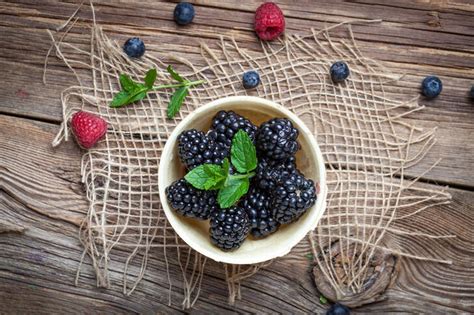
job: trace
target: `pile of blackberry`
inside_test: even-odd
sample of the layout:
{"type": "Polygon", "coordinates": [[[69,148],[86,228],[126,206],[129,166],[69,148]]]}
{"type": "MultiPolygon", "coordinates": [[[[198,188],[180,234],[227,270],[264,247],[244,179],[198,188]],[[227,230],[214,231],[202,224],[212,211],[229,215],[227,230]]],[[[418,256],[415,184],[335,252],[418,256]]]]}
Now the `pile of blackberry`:
{"type": "Polygon", "coordinates": [[[178,156],[188,171],[204,163],[221,164],[226,157],[230,157],[230,152],[233,136],[240,130],[244,130],[255,144],[257,150],[258,164],[248,192],[233,207],[222,209],[218,204],[216,191],[206,191],[193,188],[183,177],[166,188],[167,198],[171,206],[181,215],[202,220],[210,219],[210,240],[216,246],[225,251],[230,251],[238,249],[249,235],[256,239],[263,238],[275,232],[283,224],[292,223],[302,216],[316,202],[316,189],[313,181],[305,177],[297,168],[295,156],[300,147],[297,140],[299,132],[287,118],[275,118],[263,123],[258,128],[251,121],[232,111],[219,111],[212,120],[211,129],[206,133],[193,129],[185,131],[178,137],[178,156]]]}

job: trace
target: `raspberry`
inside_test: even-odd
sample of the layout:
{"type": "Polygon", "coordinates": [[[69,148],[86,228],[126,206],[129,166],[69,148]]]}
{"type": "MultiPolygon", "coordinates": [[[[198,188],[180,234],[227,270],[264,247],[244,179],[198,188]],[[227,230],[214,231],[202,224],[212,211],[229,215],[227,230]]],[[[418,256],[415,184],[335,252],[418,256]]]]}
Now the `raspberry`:
{"type": "Polygon", "coordinates": [[[230,208],[222,209],[211,214],[210,227],[211,242],[224,251],[231,251],[239,248],[247,236],[250,228],[249,219],[245,211],[239,207],[232,207],[230,208]]]}
{"type": "Polygon", "coordinates": [[[166,196],[172,207],[180,214],[186,217],[190,217],[204,220],[210,217],[211,213],[219,209],[216,199],[217,193],[213,190],[206,191],[197,189],[192,186],[184,179],[179,179],[166,188],[166,196]]]}
{"type": "Polygon", "coordinates": [[[283,161],[294,155],[299,148],[299,144],[296,140],[298,136],[298,131],[287,118],[275,118],[266,122],[261,125],[257,135],[257,141],[256,139],[257,148],[263,157],[277,161],[283,161]]]}
{"type": "Polygon", "coordinates": [[[273,218],[270,205],[271,199],[270,195],[256,188],[252,188],[242,201],[240,205],[246,212],[249,218],[251,226],[251,234],[257,238],[261,238],[266,236],[276,231],[280,224],[273,218]]]}
{"type": "Polygon", "coordinates": [[[274,212],[275,219],[282,224],[287,224],[296,221],[299,217],[305,213],[307,209],[314,205],[316,198],[316,192],[313,180],[304,178],[304,176],[297,171],[296,171],[277,184],[273,196],[273,203],[272,207],[274,212]]]}
{"type": "Polygon", "coordinates": [[[280,36],[284,32],[285,26],[285,21],[284,16],[281,10],[275,3],[271,2],[266,2],[258,7],[256,11],[254,28],[256,33],[261,40],[273,40],[280,36]]]}
{"type": "Polygon", "coordinates": [[[228,153],[222,146],[215,142],[213,138],[204,134],[204,133],[195,129],[191,129],[181,133],[178,137],[178,153],[181,161],[188,169],[192,169],[202,164],[208,163],[209,164],[221,164],[228,153]]]}
{"type": "Polygon", "coordinates": [[[230,149],[234,135],[240,130],[244,130],[254,142],[255,138],[255,135],[257,131],[257,127],[254,125],[247,119],[239,115],[232,111],[219,111],[214,117],[212,121],[212,129],[213,137],[215,137],[217,143],[222,144],[227,150],[231,150],[230,149]]]}
{"type": "Polygon", "coordinates": [[[293,155],[283,163],[277,163],[269,159],[261,158],[258,163],[256,171],[256,175],[254,180],[256,184],[259,188],[264,190],[268,192],[272,192],[275,188],[276,184],[281,181],[284,177],[289,175],[296,171],[295,157],[293,155]]]}
{"type": "Polygon", "coordinates": [[[107,122],[98,116],[92,114],[87,112],[79,111],[72,116],[71,123],[71,127],[76,139],[80,146],[84,148],[88,149],[92,147],[106,134],[107,130],[107,122]]]}

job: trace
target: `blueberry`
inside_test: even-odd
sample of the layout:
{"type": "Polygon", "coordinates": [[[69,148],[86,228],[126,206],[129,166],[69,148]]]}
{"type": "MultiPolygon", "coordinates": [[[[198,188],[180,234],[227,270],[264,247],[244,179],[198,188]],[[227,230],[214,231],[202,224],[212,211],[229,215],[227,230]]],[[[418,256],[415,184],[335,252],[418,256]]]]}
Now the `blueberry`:
{"type": "Polygon", "coordinates": [[[349,76],[350,72],[348,65],[344,62],[342,61],[338,61],[331,65],[330,72],[331,78],[333,82],[341,82],[343,81],[349,76]]]}
{"type": "Polygon", "coordinates": [[[332,305],[328,311],[327,311],[326,315],[349,315],[350,313],[350,311],[348,307],[338,303],[332,305]]]}
{"type": "Polygon", "coordinates": [[[190,3],[186,2],[182,2],[177,4],[174,10],[174,19],[177,24],[182,25],[186,25],[191,23],[195,15],[195,11],[193,5],[190,3]]]}
{"type": "Polygon", "coordinates": [[[422,82],[422,93],[428,98],[433,98],[437,96],[441,93],[442,89],[442,83],[440,79],[438,77],[434,76],[427,76],[422,82]]]}
{"type": "Polygon", "coordinates": [[[251,89],[257,87],[260,83],[260,78],[259,74],[255,71],[247,71],[249,72],[245,72],[243,76],[242,82],[245,89],[251,89]]]}
{"type": "Polygon", "coordinates": [[[143,41],[139,38],[137,37],[132,37],[134,38],[129,38],[125,43],[123,47],[124,50],[126,54],[130,57],[134,58],[138,58],[144,55],[145,51],[145,45],[143,41]]]}
{"type": "Polygon", "coordinates": [[[470,97],[474,99],[474,85],[473,85],[470,90],[470,97]]]}

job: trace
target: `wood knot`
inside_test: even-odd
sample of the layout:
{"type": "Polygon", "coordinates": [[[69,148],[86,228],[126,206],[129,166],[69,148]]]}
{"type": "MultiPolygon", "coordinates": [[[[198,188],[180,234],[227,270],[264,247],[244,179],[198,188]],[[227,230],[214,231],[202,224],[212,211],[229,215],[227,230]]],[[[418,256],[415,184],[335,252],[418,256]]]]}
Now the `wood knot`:
{"type": "Polygon", "coordinates": [[[388,287],[390,287],[398,272],[398,261],[397,257],[385,251],[365,246],[359,243],[342,241],[342,247],[340,242],[336,241],[326,248],[318,257],[321,264],[316,265],[313,269],[314,280],[318,291],[329,300],[339,302],[350,307],[357,307],[384,299],[384,293],[388,287]]]}

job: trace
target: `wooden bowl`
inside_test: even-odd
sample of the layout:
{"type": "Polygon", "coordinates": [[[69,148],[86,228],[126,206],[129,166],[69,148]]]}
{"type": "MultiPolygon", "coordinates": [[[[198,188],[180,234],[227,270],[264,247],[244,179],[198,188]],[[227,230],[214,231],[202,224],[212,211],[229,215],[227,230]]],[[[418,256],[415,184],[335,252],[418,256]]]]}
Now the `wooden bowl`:
{"type": "Polygon", "coordinates": [[[271,101],[256,97],[240,96],[219,99],[199,108],[184,119],[174,130],[170,136],[163,150],[159,167],[159,188],[160,198],[166,217],[178,235],[192,248],[202,254],[216,261],[234,264],[250,264],[262,262],[285,255],[298,243],[303,239],[305,235],[316,227],[326,207],[326,173],[323,158],[315,138],[301,120],[295,115],[283,107],[271,101]],[[294,223],[281,226],[277,232],[263,239],[257,240],[249,236],[238,250],[231,252],[225,252],[216,247],[211,243],[209,235],[209,222],[184,217],[175,212],[168,203],[166,196],[165,189],[176,180],[185,176],[185,170],[178,157],[177,138],[183,131],[194,128],[206,132],[210,127],[212,118],[219,110],[232,110],[250,120],[257,126],[263,122],[275,117],[288,118],[300,132],[298,139],[301,147],[296,156],[297,166],[307,178],[313,179],[320,186],[316,204],[294,223]]]}

